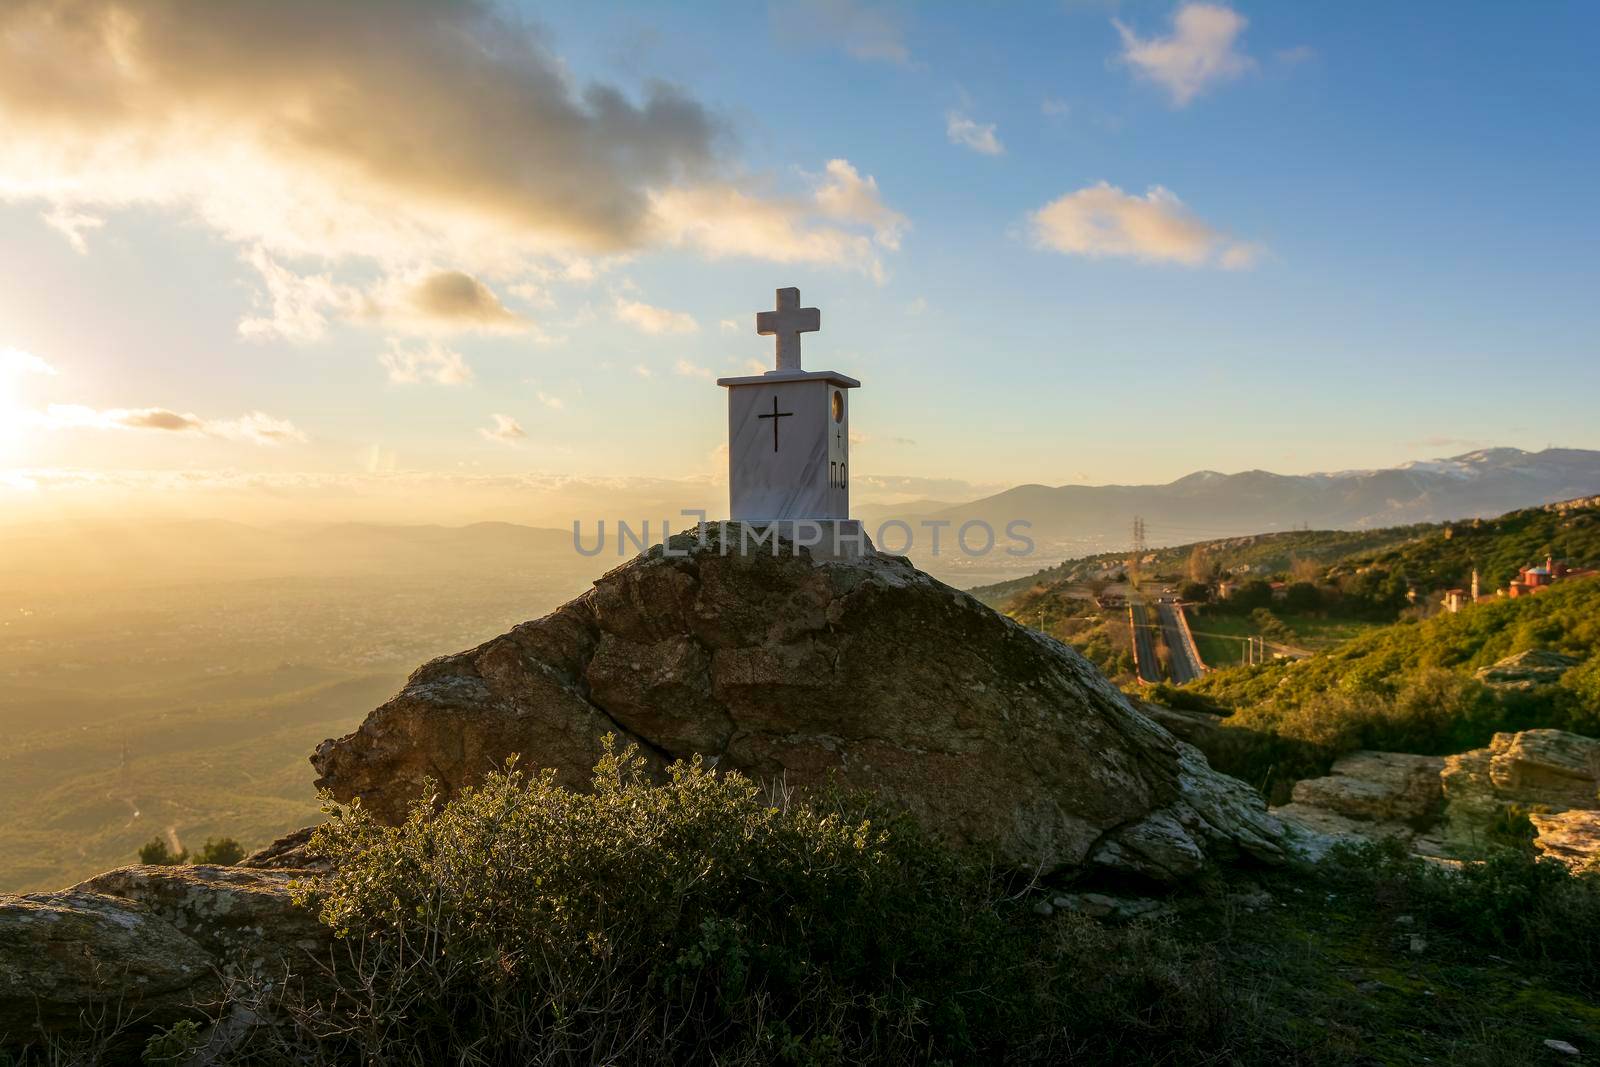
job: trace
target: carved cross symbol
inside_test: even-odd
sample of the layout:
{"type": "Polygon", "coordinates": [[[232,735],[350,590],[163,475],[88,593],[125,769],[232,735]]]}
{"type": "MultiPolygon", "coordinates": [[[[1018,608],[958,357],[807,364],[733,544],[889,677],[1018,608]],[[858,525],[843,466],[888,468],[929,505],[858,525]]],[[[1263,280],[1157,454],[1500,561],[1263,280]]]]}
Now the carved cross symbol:
{"type": "Polygon", "coordinates": [[[773,396],[773,409],[771,413],[764,413],[757,416],[761,419],[772,419],[774,435],[774,451],[778,452],[779,429],[778,418],[792,416],[793,412],[778,412],[778,398],[773,396]]]}
{"type": "Polygon", "coordinates": [[[820,331],[820,309],[800,307],[800,291],[796,287],[777,289],[776,294],[776,310],[757,313],[756,319],[757,335],[776,337],[776,366],[778,370],[802,370],[800,333],[820,331]]]}

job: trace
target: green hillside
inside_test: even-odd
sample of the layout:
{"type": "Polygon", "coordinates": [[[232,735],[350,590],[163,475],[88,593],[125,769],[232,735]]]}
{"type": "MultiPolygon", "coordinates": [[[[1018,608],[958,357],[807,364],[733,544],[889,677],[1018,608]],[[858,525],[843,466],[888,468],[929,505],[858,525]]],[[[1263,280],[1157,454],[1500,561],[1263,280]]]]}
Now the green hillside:
{"type": "MultiPolygon", "coordinates": [[[[1198,559],[1207,569],[1221,574],[1282,575],[1309,564],[1320,565],[1331,580],[1368,567],[1399,574],[1424,592],[1466,584],[1475,566],[1487,591],[1503,585],[1516,575],[1519,568],[1553,555],[1576,565],[1600,565],[1600,496],[1513,511],[1500,517],[1354,531],[1289,531],[1190,543],[1154,549],[1147,554],[1142,569],[1151,576],[1182,577],[1198,559]]],[[[976,588],[970,591],[988,604],[1000,606],[1033,587],[1080,583],[1126,562],[1129,552],[1118,550],[1066,561],[1026,577],[976,588]]]]}
{"type": "Polygon", "coordinates": [[[1600,564],[1600,497],[1580,500],[1515,511],[1494,519],[1473,520],[1432,528],[1426,535],[1374,552],[1351,555],[1347,564],[1373,566],[1402,574],[1418,588],[1430,590],[1465,585],[1476,566],[1485,592],[1506,585],[1521,568],[1552,555],[1575,566],[1600,564]]]}
{"type": "Polygon", "coordinates": [[[1263,785],[1319,774],[1340,754],[1360,748],[1444,754],[1481,746],[1497,731],[1551,726],[1600,737],[1600,579],[1586,578],[1560,583],[1538,596],[1494,601],[1449,614],[1383,627],[1309,659],[1219,670],[1181,689],[1163,687],[1151,695],[1159,702],[1229,714],[1212,755],[1222,768],[1263,785]],[[1494,691],[1473,678],[1474,671],[1513,654],[1534,649],[1562,652],[1581,661],[1556,684],[1534,692],[1494,691]]]}
{"type": "MultiPolygon", "coordinates": [[[[1329,566],[1357,555],[1373,555],[1441,531],[1445,524],[1426,524],[1359,531],[1289,531],[1228,538],[1150,549],[1143,568],[1152,575],[1183,575],[1198,548],[1207,566],[1223,573],[1249,573],[1263,575],[1287,573],[1298,560],[1329,566]]],[[[1082,582],[1111,568],[1120,568],[1130,555],[1126,549],[1069,560],[1029,576],[971,589],[970,593],[995,607],[1034,586],[1082,582]]]]}

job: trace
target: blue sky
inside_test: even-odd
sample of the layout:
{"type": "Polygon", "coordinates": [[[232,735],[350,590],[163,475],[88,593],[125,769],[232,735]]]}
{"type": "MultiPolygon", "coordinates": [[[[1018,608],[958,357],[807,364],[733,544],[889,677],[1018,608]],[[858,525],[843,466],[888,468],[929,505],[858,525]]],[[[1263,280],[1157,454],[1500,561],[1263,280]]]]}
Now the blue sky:
{"type": "Polygon", "coordinates": [[[1600,14],[1591,5],[1051,3],[995,10],[832,1],[778,5],[524,5],[511,14],[535,35],[493,57],[514,105],[479,144],[409,117],[436,99],[474,107],[472,79],[410,63],[391,97],[383,80],[442,33],[485,35],[487,26],[418,0],[405,45],[371,44],[359,17],[319,34],[317,4],[263,5],[251,28],[162,3],[149,19],[147,65],[84,84],[56,70],[27,14],[0,19],[0,56],[33,40],[31,81],[0,78],[0,112],[25,132],[0,158],[0,351],[1,470],[11,470],[12,506],[53,491],[48,471],[189,472],[266,486],[299,502],[377,494],[360,479],[418,477],[434,488],[445,518],[551,516],[573,480],[635,491],[634,480],[684,480],[686,498],[718,495],[725,400],[708,377],[772,359],[751,319],[786,284],[823,309],[823,333],[806,338],[807,364],[858,376],[856,466],[886,494],[954,496],[1019,482],[1164,482],[1198,468],[1300,471],[1382,466],[1489,445],[1600,447],[1595,185],[1600,84],[1591,60],[1600,14]],[[337,100],[315,66],[210,63],[251,34],[266,55],[314,35],[331,41],[328,68],[374,84],[363,100],[337,100]],[[518,118],[540,92],[569,93],[561,121],[589,123],[564,154],[518,118]],[[577,195],[553,183],[594,167],[598,222],[574,238],[544,202],[577,195]],[[671,83],[678,110],[608,122],[584,87],[602,83],[642,110],[656,82],[671,83]],[[315,244],[327,225],[272,215],[304,187],[316,208],[379,221],[315,244]],[[303,107],[343,140],[281,150],[303,107]],[[457,278],[461,300],[419,310],[428,279],[457,278]],[[556,89],[523,70],[522,42],[568,81],[556,89]],[[401,158],[365,144],[371,128],[408,147],[401,158]],[[630,198],[654,206],[615,223],[605,211],[630,198]],[[85,164],[82,146],[137,144],[85,164]],[[530,479],[509,504],[494,478],[530,479]],[[297,299],[274,307],[271,271],[297,299]]]}

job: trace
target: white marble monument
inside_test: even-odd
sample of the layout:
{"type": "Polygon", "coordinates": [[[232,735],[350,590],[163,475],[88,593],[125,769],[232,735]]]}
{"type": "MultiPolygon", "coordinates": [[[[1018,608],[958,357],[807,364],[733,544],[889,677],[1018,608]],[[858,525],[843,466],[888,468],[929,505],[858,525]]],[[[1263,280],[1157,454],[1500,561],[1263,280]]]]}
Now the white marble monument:
{"type": "Polygon", "coordinates": [[[776,337],[776,369],[763,374],[719,379],[718,384],[729,389],[729,471],[732,520],[759,525],[809,520],[835,528],[849,518],[849,448],[848,391],[861,383],[835,371],[807,371],[802,368],[800,334],[820,330],[820,310],[801,307],[798,288],[777,289],[776,310],[757,313],[757,334],[776,337]]]}

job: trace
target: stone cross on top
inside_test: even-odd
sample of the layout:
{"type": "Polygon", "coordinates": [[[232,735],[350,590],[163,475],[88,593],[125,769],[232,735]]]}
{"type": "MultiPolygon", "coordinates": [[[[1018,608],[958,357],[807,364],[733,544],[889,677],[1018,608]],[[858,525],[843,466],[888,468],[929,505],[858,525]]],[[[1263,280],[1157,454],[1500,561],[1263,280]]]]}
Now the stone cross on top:
{"type": "Polygon", "coordinates": [[[776,337],[776,368],[780,371],[802,369],[800,333],[818,332],[820,328],[820,309],[800,307],[800,291],[795,286],[776,290],[776,310],[759,312],[756,317],[757,335],[776,337]]]}
{"type": "Polygon", "coordinates": [[[757,313],[757,334],[777,337],[777,368],[762,374],[718,379],[729,395],[729,458],[731,519],[759,523],[793,520],[848,520],[849,503],[849,436],[847,391],[859,386],[859,381],[834,371],[803,371],[800,334],[820,330],[820,310],[801,307],[798,288],[783,288],[776,291],[776,310],[757,313]]]}

